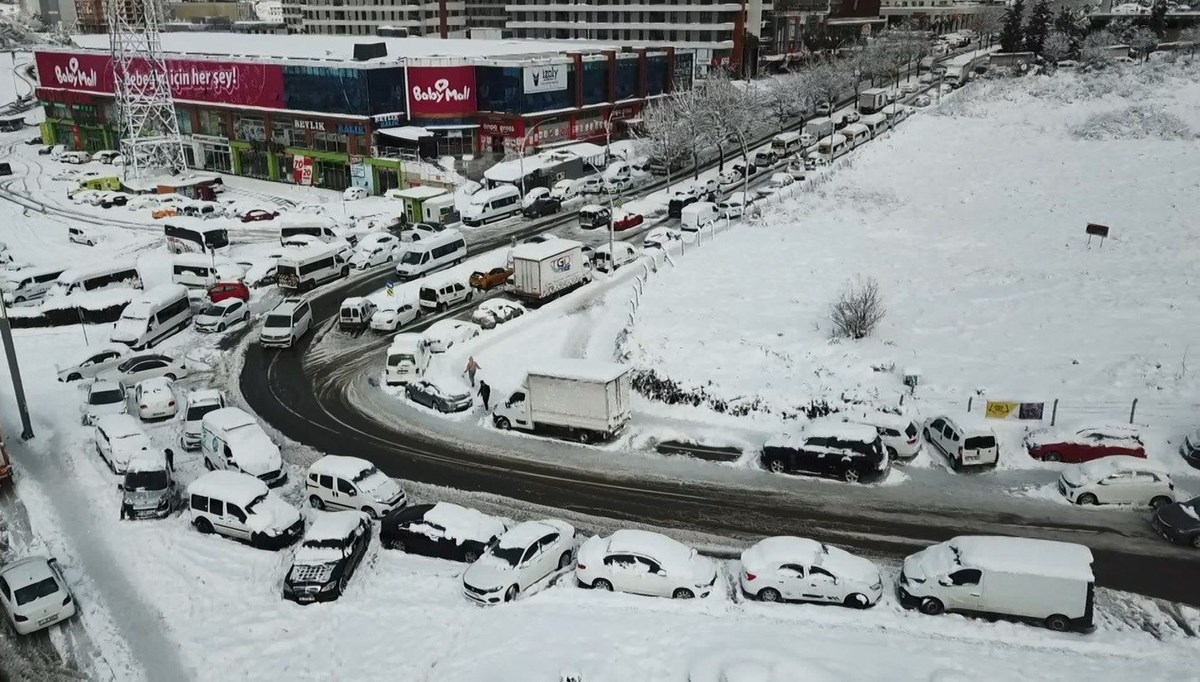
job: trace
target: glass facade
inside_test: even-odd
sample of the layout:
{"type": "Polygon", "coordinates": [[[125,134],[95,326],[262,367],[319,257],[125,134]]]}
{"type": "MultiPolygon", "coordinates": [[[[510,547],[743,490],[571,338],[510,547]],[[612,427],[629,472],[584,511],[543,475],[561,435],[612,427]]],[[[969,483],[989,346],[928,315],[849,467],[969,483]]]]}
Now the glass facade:
{"type": "Polygon", "coordinates": [[[478,110],[502,113],[532,113],[574,107],[575,75],[573,67],[568,71],[567,87],[562,91],[530,94],[524,94],[524,73],[522,67],[476,67],[476,81],[478,92],[478,110]]]}
{"type": "Polygon", "coordinates": [[[288,65],[283,67],[285,98],[286,104],[289,109],[337,114],[360,114],[368,109],[367,87],[361,69],[297,66],[288,65]]]}
{"type": "Polygon", "coordinates": [[[369,113],[373,115],[400,112],[406,111],[405,77],[403,68],[367,69],[364,74],[369,103],[369,113]]]}
{"type": "Polygon", "coordinates": [[[588,61],[583,63],[584,76],[583,81],[583,101],[585,105],[590,105],[608,101],[608,85],[609,67],[607,59],[588,61]]]}
{"type": "Polygon", "coordinates": [[[636,97],[638,93],[639,59],[635,58],[617,58],[616,63],[616,97],[618,101],[625,99],[636,97]]]}
{"type": "Polygon", "coordinates": [[[666,55],[647,56],[647,96],[661,95],[664,91],[668,75],[668,60],[666,55]]]}

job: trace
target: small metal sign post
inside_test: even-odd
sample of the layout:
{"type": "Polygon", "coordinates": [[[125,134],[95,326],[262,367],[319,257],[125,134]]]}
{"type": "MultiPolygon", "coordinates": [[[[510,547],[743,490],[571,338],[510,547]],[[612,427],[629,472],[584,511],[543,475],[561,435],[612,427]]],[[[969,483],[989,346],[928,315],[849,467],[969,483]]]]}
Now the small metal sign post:
{"type": "Polygon", "coordinates": [[[1102,248],[1104,241],[1109,235],[1109,227],[1104,225],[1089,223],[1086,228],[1086,232],[1088,235],[1088,247],[1090,248],[1091,240],[1093,236],[1098,236],[1100,239],[1100,247],[1102,248]]]}
{"type": "Polygon", "coordinates": [[[386,283],[386,292],[387,296],[392,297],[394,296],[394,290],[395,282],[389,279],[386,283]]]}

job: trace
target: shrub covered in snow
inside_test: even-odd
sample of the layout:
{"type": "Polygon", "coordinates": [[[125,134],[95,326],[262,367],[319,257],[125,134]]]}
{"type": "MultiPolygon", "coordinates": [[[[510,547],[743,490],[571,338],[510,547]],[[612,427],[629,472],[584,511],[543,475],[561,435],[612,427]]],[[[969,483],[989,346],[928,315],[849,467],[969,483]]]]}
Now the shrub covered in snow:
{"type": "Polygon", "coordinates": [[[1085,140],[1129,140],[1134,139],[1189,140],[1194,139],[1198,136],[1181,118],[1163,110],[1159,107],[1142,104],[1136,104],[1117,110],[1093,114],[1081,123],[1072,128],[1071,132],[1074,137],[1085,140]]]}

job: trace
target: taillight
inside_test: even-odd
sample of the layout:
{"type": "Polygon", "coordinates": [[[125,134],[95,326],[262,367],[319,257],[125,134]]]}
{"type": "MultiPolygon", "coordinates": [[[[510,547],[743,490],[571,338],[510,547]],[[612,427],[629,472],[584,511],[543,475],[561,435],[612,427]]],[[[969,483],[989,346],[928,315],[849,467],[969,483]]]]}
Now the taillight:
{"type": "Polygon", "coordinates": [[[754,574],[747,571],[746,573],[745,571],[745,576],[746,580],[751,581],[755,580],[757,576],[754,574]]]}
{"type": "Polygon", "coordinates": [[[17,622],[24,622],[29,621],[27,617],[22,615],[16,614],[13,619],[17,622]]]}
{"type": "Polygon", "coordinates": [[[148,406],[144,404],[140,405],[139,404],[140,409],[148,409],[148,406]]]}
{"type": "Polygon", "coordinates": [[[176,403],[172,400],[173,401],[169,401],[168,406],[171,407],[175,407],[176,403]]]}
{"type": "Polygon", "coordinates": [[[581,563],[577,564],[577,569],[582,570],[586,570],[586,565],[585,565],[581,563]]]}
{"type": "Polygon", "coordinates": [[[72,597],[68,594],[64,599],[62,603],[63,606],[70,604],[72,600],[72,597]]]}

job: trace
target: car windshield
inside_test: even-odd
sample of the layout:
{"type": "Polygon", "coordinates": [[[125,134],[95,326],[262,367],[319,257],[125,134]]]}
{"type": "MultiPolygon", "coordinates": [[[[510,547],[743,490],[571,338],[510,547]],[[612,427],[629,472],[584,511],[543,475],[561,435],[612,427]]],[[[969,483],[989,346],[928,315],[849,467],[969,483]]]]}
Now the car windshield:
{"type": "Polygon", "coordinates": [[[214,404],[192,406],[187,411],[185,419],[187,421],[199,421],[208,413],[221,408],[220,403],[212,403],[214,404]]]}
{"type": "Polygon", "coordinates": [[[415,251],[407,251],[401,259],[401,263],[406,264],[413,265],[420,264],[423,253],[415,251]]]}
{"type": "Polygon", "coordinates": [[[398,366],[405,363],[411,364],[415,364],[415,359],[413,355],[409,354],[398,354],[388,356],[388,366],[398,366]]]}
{"type": "Polygon", "coordinates": [[[224,316],[225,308],[220,306],[212,305],[213,306],[208,306],[200,313],[205,316],[218,317],[224,316]]]}
{"type": "Polygon", "coordinates": [[[48,577],[40,581],[15,590],[14,594],[17,605],[23,605],[44,597],[55,594],[59,590],[58,585],[53,577],[48,577]]]}
{"type": "Polygon", "coordinates": [[[288,315],[276,314],[268,315],[264,323],[264,327],[287,328],[291,328],[291,317],[288,315]]]}
{"type": "Polygon", "coordinates": [[[140,472],[130,472],[126,474],[125,487],[128,490],[145,490],[150,491],[159,490],[163,490],[167,488],[169,481],[166,471],[144,471],[140,472]]]}
{"type": "Polygon", "coordinates": [[[497,546],[492,551],[493,556],[514,567],[520,563],[521,558],[525,551],[525,549],[518,547],[501,547],[497,546]]]}
{"type": "Polygon", "coordinates": [[[360,483],[364,480],[379,473],[378,469],[375,467],[369,467],[360,472],[360,474],[353,479],[353,483],[360,483]]]}
{"type": "Polygon", "coordinates": [[[268,494],[263,494],[253,499],[246,507],[245,511],[248,513],[254,513],[256,506],[265,500],[268,494]]]}
{"type": "Polygon", "coordinates": [[[90,396],[90,405],[106,405],[118,403],[123,400],[123,395],[119,389],[109,389],[107,390],[101,390],[92,392],[90,396]]]}

